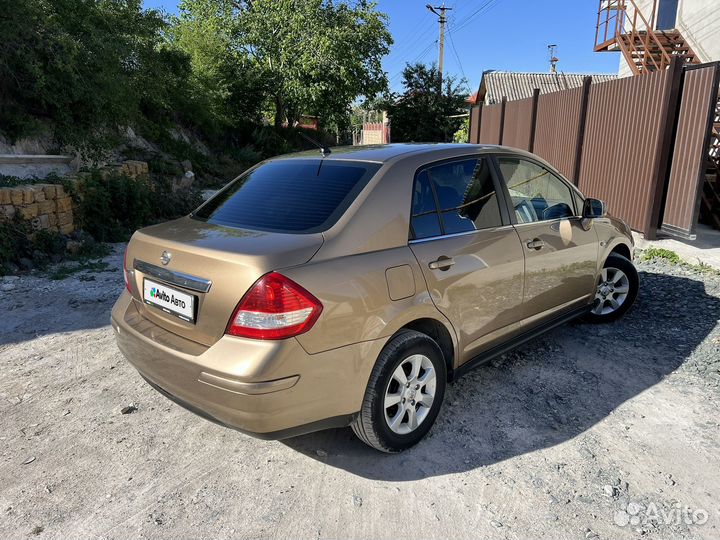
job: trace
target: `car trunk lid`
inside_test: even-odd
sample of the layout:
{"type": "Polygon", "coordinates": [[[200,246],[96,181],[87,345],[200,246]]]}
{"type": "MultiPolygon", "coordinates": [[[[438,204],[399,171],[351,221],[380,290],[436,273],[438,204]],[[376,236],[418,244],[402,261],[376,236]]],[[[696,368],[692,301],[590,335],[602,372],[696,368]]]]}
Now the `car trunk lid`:
{"type": "MultiPolygon", "coordinates": [[[[258,231],[214,225],[189,217],[146,228],[135,233],[128,246],[126,262],[134,301],[142,315],[164,329],[205,345],[212,345],[223,335],[234,309],[242,297],[258,278],[271,271],[302,264],[310,260],[323,243],[323,234],[289,234],[258,231]],[[146,281],[149,289],[155,283],[162,285],[165,292],[178,291],[194,297],[194,320],[187,320],[151,303],[145,292],[146,281]]],[[[176,313],[184,311],[178,307],[176,313]]]]}

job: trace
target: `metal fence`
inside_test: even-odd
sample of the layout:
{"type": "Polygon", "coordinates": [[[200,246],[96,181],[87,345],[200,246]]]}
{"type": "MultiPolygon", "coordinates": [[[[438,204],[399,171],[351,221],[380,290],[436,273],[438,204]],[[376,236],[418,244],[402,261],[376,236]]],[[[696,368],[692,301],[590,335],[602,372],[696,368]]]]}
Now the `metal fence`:
{"type": "Polygon", "coordinates": [[[710,141],[709,136],[720,74],[720,63],[685,66],[674,60],[669,69],[641,76],[620,79],[591,85],[588,77],[582,87],[532,97],[524,100],[475,107],[471,110],[470,143],[499,144],[531,151],[546,160],[577,185],[587,195],[605,200],[613,214],[623,218],[633,229],[641,232],[649,239],[655,238],[659,229],[674,235],[693,237],[696,223],[710,141]]]}

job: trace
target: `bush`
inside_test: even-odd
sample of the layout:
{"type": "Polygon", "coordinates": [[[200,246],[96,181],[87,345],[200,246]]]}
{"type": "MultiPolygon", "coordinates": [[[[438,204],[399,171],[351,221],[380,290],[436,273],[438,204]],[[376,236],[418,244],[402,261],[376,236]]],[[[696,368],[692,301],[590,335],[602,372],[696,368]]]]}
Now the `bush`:
{"type": "Polygon", "coordinates": [[[199,191],[193,189],[173,192],[173,178],[169,176],[153,177],[152,183],[141,178],[135,179],[119,174],[101,175],[100,171],[94,170],[85,180],[67,186],[76,201],[76,225],[99,242],[113,242],[126,241],[134,231],[150,224],[177,218],[186,215],[199,206],[202,201],[199,191]]]}
{"type": "Polygon", "coordinates": [[[94,170],[82,183],[71,187],[77,203],[76,225],[87,232],[96,240],[102,242],[113,242],[124,241],[138,228],[150,222],[152,214],[150,189],[146,182],[140,179],[135,180],[124,175],[114,174],[103,177],[98,170],[94,170]]]}
{"type": "Polygon", "coordinates": [[[65,253],[66,245],[66,240],[57,232],[46,230],[42,230],[35,233],[32,244],[33,244],[33,251],[38,251],[48,255],[62,255],[65,253]]]}
{"type": "Polygon", "coordinates": [[[281,136],[275,128],[268,126],[263,126],[256,129],[254,133],[254,145],[258,150],[263,159],[289,152],[291,148],[286,139],[281,136]]]}
{"type": "Polygon", "coordinates": [[[17,262],[20,258],[30,256],[32,251],[26,237],[29,230],[27,223],[18,219],[11,221],[0,221],[0,274],[4,274],[8,272],[10,264],[17,262]]]}

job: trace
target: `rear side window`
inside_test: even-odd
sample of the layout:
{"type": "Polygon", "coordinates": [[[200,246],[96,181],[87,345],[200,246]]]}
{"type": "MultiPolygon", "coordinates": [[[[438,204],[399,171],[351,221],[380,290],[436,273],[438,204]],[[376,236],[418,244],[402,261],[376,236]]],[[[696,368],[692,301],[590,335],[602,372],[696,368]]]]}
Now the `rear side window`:
{"type": "Polygon", "coordinates": [[[414,186],[411,237],[417,239],[489,228],[500,227],[502,223],[497,195],[488,159],[468,159],[440,164],[426,169],[418,173],[414,186]]]}
{"type": "Polygon", "coordinates": [[[380,167],[380,164],[348,161],[334,161],[318,159],[290,159],[269,162],[238,178],[230,186],[197,210],[192,216],[215,224],[248,229],[287,233],[312,233],[327,230],[337,221],[380,167]]]}

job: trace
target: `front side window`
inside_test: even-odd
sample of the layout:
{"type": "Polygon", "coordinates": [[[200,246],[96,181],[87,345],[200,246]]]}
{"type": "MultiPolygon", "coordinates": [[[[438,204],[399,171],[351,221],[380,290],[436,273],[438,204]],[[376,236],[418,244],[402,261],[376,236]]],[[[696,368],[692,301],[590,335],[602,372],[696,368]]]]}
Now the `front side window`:
{"type": "Polygon", "coordinates": [[[411,228],[412,238],[417,239],[502,226],[498,200],[494,182],[490,170],[490,162],[486,159],[467,159],[439,164],[422,170],[416,177],[414,189],[411,228]]]}
{"type": "Polygon", "coordinates": [[[380,167],[380,164],[357,161],[336,161],[319,159],[291,159],[272,161],[262,165],[237,179],[227,188],[198,209],[191,216],[215,224],[248,229],[288,233],[309,233],[325,231],[337,221],[380,167]]]}
{"type": "Polygon", "coordinates": [[[499,167],[508,188],[514,209],[515,216],[518,223],[528,223],[574,216],[574,205],[572,191],[563,181],[546,169],[535,163],[527,160],[511,157],[499,157],[498,161],[499,167]]]}

